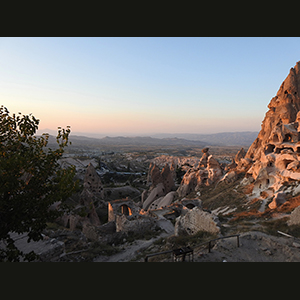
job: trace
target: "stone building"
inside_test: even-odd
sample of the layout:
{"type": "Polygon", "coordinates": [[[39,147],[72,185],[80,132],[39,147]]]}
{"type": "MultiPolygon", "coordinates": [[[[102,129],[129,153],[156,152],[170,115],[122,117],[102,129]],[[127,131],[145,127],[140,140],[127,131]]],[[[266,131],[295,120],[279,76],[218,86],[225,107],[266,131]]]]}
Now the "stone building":
{"type": "Polygon", "coordinates": [[[127,199],[122,199],[110,201],[108,204],[108,222],[112,221],[116,221],[116,216],[119,215],[131,216],[134,215],[139,214],[139,213],[141,209],[137,206],[133,200],[126,198],[127,199]]]}

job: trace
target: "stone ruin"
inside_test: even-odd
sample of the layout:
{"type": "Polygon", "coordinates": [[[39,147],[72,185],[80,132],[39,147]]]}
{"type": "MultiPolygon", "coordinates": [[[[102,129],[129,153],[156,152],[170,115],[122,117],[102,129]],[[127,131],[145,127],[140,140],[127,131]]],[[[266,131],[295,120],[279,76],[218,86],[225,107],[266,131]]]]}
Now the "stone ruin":
{"type": "Polygon", "coordinates": [[[138,214],[141,210],[131,199],[125,198],[127,199],[122,199],[110,201],[108,204],[108,222],[112,221],[116,221],[116,216],[121,215],[130,216],[138,214]]]}
{"type": "Polygon", "coordinates": [[[122,199],[118,200],[110,201],[108,205],[108,222],[115,222],[116,226],[116,232],[142,232],[148,230],[154,229],[155,225],[155,220],[144,212],[135,202],[130,199],[126,198],[127,199],[122,199]]]}

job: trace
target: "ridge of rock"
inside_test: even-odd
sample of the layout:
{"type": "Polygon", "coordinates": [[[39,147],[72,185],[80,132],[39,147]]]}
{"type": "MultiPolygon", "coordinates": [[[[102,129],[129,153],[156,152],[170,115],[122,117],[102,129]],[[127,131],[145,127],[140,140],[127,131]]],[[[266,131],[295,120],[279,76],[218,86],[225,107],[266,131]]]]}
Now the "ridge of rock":
{"type": "Polygon", "coordinates": [[[266,113],[258,136],[249,148],[244,158],[238,164],[237,169],[246,171],[246,177],[254,182],[253,194],[259,197],[262,191],[267,191],[269,198],[274,200],[269,206],[272,210],[286,201],[282,195],[279,202],[276,195],[280,192],[285,191],[287,186],[293,186],[295,181],[300,181],[300,60],[290,71],[286,78],[282,83],[275,97],[273,97],[268,105],[269,110],[266,113]]]}

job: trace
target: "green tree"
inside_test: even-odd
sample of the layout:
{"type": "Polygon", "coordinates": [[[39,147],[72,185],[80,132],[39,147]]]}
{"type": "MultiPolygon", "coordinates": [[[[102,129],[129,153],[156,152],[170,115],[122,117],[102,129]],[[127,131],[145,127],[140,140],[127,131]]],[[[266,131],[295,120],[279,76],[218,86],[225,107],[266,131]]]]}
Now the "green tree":
{"type": "Polygon", "coordinates": [[[47,147],[49,134],[44,134],[40,137],[35,136],[39,121],[32,114],[22,115],[21,113],[10,115],[7,107],[1,106],[0,111],[0,261],[19,261],[22,256],[24,260],[33,260],[36,256],[34,252],[26,255],[15,246],[14,241],[10,236],[11,232],[22,233],[28,233],[28,240],[39,241],[42,237],[41,233],[46,227],[46,222],[50,222],[56,219],[62,212],[62,210],[49,210],[50,206],[57,201],[61,201],[63,206],[64,201],[76,191],[78,187],[78,181],[74,181],[75,167],[70,167],[66,169],[62,169],[58,162],[64,151],[64,148],[70,143],[68,139],[70,132],[70,126],[65,129],[58,127],[58,133],[56,139],[58,145],[57,149],[53,150],[47,147]]]}

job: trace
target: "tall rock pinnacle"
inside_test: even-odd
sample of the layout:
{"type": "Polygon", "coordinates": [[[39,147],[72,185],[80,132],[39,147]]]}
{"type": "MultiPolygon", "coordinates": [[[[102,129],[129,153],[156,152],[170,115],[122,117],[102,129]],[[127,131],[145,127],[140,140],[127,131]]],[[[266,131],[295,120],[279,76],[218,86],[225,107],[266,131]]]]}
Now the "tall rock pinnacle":
{"type": "Polygon", "coordinates": [[[276,96],[272,98],[268,106],[269,110],[266,114],[261,126],[261,130],[257,138],[250,147],[245,157],[255,160],[261,159],[262,151],[269,151],[279,143],[290,142],[297,143],[299,139],[298,136],[298,121],[300,121],[300,114],[297,113],[300,111],[300,61],[296,63],[295,68],[291,68],[288,75],[281,85],[276,96]]]}
{"type": "MultiPolygon", "coordinates": [[[[272,98],[268,106],[268,110],[262,123],[261,130],[256,139],[250,147],[247,152],[244,160],[239,163],[238,167],[241,168],[244,161],[248,163],[248,169],[246,175],[248,179],[254,179],[253,193],[259,197],[264,190],[264,195],[273,201],[269,204],[269,208],[273,209],[285,202],[287,197],[285,192],[288,187],[292,189],[299,184],[300,180],[300,62],[297,62],[296,66],[290,70],[288,75],[281,85],[276,96],[272,98]]],[[[290,189],[287,193],[291,193],[290,189]]]]}

